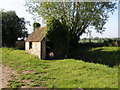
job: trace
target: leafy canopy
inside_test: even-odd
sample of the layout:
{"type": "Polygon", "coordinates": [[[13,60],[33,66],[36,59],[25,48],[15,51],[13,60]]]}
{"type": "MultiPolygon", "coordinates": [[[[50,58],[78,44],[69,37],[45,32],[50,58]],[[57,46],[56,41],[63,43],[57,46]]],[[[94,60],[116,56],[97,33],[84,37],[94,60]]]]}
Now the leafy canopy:
{"type": "Polygon", "coordinates": [[[90,26],[93,26],[97,31],[98,32],[102,32],[104,30],[104,26],[109,16],[110,11],[112,14],[115,9],[116,8],[115,3],[111,2],[40,2],[37,0],[29,0],[27,1],[26,2],[26,6],[28,7],[28,11],[32,14],[40,16],[45,20],[47,20],[50,16],[54,16],[55,18],[60,20],[61,22],[67,26],[69,31],[73,34],[74,34],[78,37],[84,33],[86,29],[90,26]]]}
{"type": "Polygon", "coordinates": [[[2,13],[2,42],[3,46],[15,46],[15,43],[18,37],[22,37],[23,38],[27,35],[27,31],[26,31],[24,18],[20,18],[16,15],[15,11],[6,11],[6,12],[2,10],[1,9],[0,13],[2,13]]]}

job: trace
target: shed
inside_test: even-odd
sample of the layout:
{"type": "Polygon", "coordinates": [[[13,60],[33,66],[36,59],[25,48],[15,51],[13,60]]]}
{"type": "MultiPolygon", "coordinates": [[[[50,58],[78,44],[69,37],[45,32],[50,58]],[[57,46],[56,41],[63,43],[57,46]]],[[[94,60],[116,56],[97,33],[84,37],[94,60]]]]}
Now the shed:
{"type": "Polygon", "coordinates": [[[31,33],[28,37],[25,42],[25,48],[26,52],[37,56],[41,59],[46,59],[46,41],[48,41],[46,35],[45,31],[44,33],[45,27],[41,27],[37,29],[31,33]]]}

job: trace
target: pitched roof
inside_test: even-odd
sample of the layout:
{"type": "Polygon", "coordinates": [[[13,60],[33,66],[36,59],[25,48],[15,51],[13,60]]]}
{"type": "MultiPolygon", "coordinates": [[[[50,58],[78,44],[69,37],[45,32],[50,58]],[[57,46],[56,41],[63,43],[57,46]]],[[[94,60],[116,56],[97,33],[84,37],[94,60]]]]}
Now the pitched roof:
{"type": "Polygon", "coordinates": [[[28,42],[33,42],[34,40],[34,42],[38,41],[42,41],[43,39],[44,37],[45,39],[46,33],[44,32],[45,28],[46,27],[41,27],[31,33],[26,40],[28,42]]]}

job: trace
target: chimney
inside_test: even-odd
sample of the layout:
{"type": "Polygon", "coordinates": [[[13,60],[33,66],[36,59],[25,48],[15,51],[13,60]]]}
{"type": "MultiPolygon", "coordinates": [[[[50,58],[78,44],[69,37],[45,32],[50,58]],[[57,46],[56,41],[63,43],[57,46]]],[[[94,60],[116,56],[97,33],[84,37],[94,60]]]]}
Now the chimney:
{"type": "Polygon", "coordinates": [[[38,29],[38,27],[39,29],[41,25],[39,23],[35,22],[34,24],[33,22],[33,27],[34,31],[38,29]]]}

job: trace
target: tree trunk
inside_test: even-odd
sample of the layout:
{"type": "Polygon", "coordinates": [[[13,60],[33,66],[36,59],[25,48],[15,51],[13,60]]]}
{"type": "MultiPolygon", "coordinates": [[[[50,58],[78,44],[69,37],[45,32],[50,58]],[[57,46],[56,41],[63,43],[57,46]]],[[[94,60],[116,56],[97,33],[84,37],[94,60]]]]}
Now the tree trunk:
{"type": "Polygon", "coordinates": [[[75,47],[79,46],[78,45],[79,37],[74,34],[73,34],[70,36],[71,40],[70,41],[72,46],[75,47]]]}

